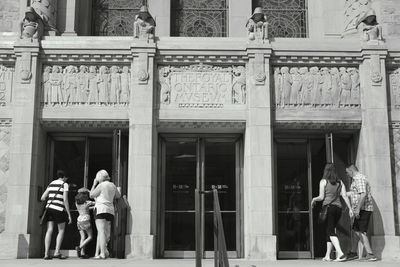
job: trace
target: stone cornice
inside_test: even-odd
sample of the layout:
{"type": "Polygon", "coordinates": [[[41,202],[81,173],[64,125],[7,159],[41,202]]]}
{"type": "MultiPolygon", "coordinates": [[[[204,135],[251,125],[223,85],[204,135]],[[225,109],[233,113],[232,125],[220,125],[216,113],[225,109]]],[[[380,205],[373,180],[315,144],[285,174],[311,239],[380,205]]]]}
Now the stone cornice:
{"type": "Polygon", "coordinates": [[[279,129],[283,129],[288,130],[292,129],[299,130],[357,130],[361,128],[361,121],[347,121],[345,122],[341,121],[274,121],[274,128],[279,129]]]}
{"type": "Polygon", "coordinates": [[[58,130],[63,131],[67,130],[81,129],[79,130],[91,128],[90,129],[96,128],[105,129],[114,129],[129,128],[129,120],[41,120],[42,126],[46,129],[51,129],[56,131],[58,130]]]}

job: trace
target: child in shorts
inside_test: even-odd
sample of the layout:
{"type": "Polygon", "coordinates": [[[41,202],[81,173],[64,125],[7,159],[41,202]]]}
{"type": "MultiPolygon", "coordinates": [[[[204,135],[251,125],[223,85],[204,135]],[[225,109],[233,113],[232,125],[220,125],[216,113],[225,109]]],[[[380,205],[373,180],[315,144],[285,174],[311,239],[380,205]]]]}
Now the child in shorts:
{"type": "Polygon", "coordinates": [[[91,225],[90,218],[89,209],[94,206],[94,201],[89,201],[89,190],[85,188],[78,189],[78,193],[75,197],[75,204],[79,213],[77,220],[77,227],[80,233],[81,238],[80,241],[80,245],[75,247],[78,257],[85,259],[90,258],[85,252],[85,247],[93,238],[93,233],[91,225]]]}

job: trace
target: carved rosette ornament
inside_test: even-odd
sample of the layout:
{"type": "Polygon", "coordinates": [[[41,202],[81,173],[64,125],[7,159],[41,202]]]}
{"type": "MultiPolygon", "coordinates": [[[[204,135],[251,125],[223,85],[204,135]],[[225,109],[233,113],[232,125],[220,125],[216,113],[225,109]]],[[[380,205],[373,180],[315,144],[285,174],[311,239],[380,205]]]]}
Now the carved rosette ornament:
{"type": "Polygon", "coordinates": [[[254,78],[257,83],[263,83],[266,79],[266,74],[264,72],[260,72],[256,74],[255,74],[254,78]]]}
{"type": "Polygon", "coordinates": [[[64,106],[68,107],[75,106],[128,106],[131,92],[131,76],[129,66],[99,66],[93,65],[89,66],[85,65],[78,66],[72,65],[62,67],[54,64],[54,66],[44,66],[43,70],[41,83],[43,98],[43,102],[44,106],[64,106]]]}
{"type": "Polygon", "coordinates": [[[148,80],[149,78],[149,73],[144,69],[142,69],[138,71],[137,76],[139,81],[144,82],[148,80]]]}
{"type": "Polygon", "coordinates": [[[337,108],[356,108],[360,107],[360,80],[358,68],[348,67],[330,67],[332,68],[324,67],[290,67],[274,67],[274,88],[275,104],[276,108],[324,108],[328,109],[337,108]]]}
{"type": "Polygon", "coordinates": [[[225,67],[200,64],[199,65],[181,66],[161,66],[158,70],[158,84],[160,104],[163,108],[220,108],[240,106],[246,104],[246,71],[244,66],[239,66],[225,67]]]}

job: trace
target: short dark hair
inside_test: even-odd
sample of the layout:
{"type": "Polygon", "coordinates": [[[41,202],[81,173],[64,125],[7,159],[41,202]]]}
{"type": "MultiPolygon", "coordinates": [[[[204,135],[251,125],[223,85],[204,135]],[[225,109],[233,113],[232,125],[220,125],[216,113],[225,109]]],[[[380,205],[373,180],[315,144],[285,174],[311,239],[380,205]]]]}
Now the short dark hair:
{"type": "Polygon", "coordinates": [[[86,192],[79,192],[75,197],[75,199],[76,203],[80,205],[85,203],[89,198],[89,192],[85,191],[86,192]]]}
{"type": "Polygon", "coordinates": [[[58,177],[56,178],[64,178],[65,176],[65,172],[62,170],[57,170],[56,176],[58,177]]]}

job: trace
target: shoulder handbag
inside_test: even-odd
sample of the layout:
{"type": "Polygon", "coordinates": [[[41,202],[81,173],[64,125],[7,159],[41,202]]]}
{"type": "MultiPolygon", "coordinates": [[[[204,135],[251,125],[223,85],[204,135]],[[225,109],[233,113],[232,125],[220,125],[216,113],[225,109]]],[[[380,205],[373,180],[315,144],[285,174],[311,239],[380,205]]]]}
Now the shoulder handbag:
{"type": "MultiPolygon", "coordinates": [[[[44,210],[40,218],[40,225],[44,225],[43,224],[45,221],[46,216],[48,209],[48,208],[52,203],[54,199],[54,197],[50,202],[48,205],[46,202],[44,210]]],[[[65,182],[59,187],[58,191],[57,189],[57,194],[63,186],[64,186],[65,182]]]]}
{"type": "Polygon", "coordinates": [[[322,206],[321,210],[318,217],[318,222],[321,224],[325,223],[325,222],[327,218],[328,207],[335,201],[337,200],[340,194],[341,183],[340,183],[336,192],[337,193],[336,196],[331,202],[327,204],[322,206]]]}

